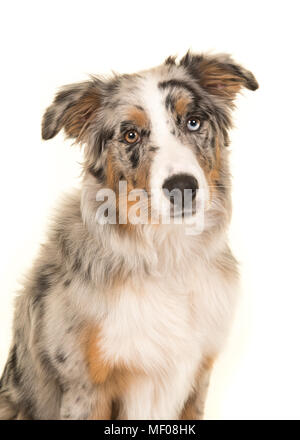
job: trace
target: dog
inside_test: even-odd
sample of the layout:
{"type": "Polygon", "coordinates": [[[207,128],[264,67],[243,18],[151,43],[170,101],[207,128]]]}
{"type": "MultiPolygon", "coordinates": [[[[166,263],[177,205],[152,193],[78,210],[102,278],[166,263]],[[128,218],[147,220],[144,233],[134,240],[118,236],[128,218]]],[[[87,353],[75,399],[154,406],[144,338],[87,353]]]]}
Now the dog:
{"type": "Polygon", "coordinates": [[[160,66],[134,74],[113,75],[109,78],[91,76],[87,81],[62,87],[45,113],[42,122],[42,138],[47,141],[63,129],[67,137],[84,146],[84,157],[81,188],[64,198],[52,223],[47,240],[42,246],[20,295],[16,298],[12,345],[0,384],[0,419],[149,419],[171,419],[194,420],[203,418],[205,401],[212,366],[226,339],[233,317],[239,284],[238,265],[228,246],[226,234],[231,215],[229,156],[229,133],[235,97],[242,88],[257,90],[258,84],[253,74],[233,61],[229,55],[196,54],[189,52],[180,60],[171,56],[160,66]],[[139,212],[151,207],[156,221],[146,213],[142,222],[129,221],[129,211],[135,207],[131,193],[140,189],[147,198],[139,206],[139,212]],[[107,189],[114,197],[113,201],[100,194],[107,189]],[[183,205],[186,190],[192,193],[189,202],[183,205]],[[181,205],[171,191],[181,194],[181,205]],[[197,218],[201,218],[196,227],[191,223],[197,218]]]}

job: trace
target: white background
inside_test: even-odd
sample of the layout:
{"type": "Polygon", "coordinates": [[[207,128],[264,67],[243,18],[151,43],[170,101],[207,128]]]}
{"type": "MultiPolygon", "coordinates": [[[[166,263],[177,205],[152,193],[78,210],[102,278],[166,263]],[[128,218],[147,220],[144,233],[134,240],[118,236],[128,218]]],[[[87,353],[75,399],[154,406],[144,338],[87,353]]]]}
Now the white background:
{"type": "Polygon", "coordinates": [[[234,58],[254,72],[261,87],[256,93],[247,91],[238,99],[235,120],[236,128],[232,131],[233,217],[230,234],[233,250],[241,264],[242,286],[241,300],[230,339],[214,370],[207,405],[206,417],[226,419],[300,418],[300,368],[299,207],[299,81],[299,15],[296,1],[179,1],[175,0],[151,1],[30,1],[2,2],[0,14],[1,50],[1,96],[0,106],[1,136],[0,189],[1,193],[0,242],[0,371],[5,363],[11,337],[12,299],[43,238],[49,214],[59,194],[78,184],[80,153],[77,147],[70,147],[61,134],[51,141],[41,142],[40,123],[43,111],[49,105],[57,86],[86,78],[87,73],[132,72],[159,64],[170,54],[182,55],[190,48],[196,51],[230,52],[234,58]]]}

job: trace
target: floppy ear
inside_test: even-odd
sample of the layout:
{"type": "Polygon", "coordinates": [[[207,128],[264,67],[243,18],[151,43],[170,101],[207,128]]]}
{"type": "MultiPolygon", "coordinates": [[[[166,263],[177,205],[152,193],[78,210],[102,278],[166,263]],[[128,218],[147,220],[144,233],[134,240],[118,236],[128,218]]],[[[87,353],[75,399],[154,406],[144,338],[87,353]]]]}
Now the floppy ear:
{"type": "Polygon", "coordinates": [[[58,92],[51,106],[45,112],[42,123],[42,138],[46,140],[53,138],[63,127],[68,138],[75,138],[79,142],[100,105],[100,88],[97,79],[76,84],[65,86],[58,92]]]}
{"type": "Polygon", "coordinates": [[[195,55],[188,52],[179,63],[187,68],[191,74],[198,82],[201,87],[211,94],[219,96],[230,101],[234,99],[237,93],[244,87],[254,91],[259,87],[254,75],[249,71],[234,62],[229,55],[224,54],[216,55],[195,55]]]}

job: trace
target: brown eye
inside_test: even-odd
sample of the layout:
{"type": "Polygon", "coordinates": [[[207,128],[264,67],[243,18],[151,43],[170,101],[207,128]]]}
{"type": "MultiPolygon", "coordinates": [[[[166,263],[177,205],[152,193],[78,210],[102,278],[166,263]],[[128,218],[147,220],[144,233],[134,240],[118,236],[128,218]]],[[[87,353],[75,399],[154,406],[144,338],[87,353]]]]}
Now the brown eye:
{"type": "Polygon", "coordinates": [[[130,130],[126,132],[124,138],[127,143],[132,144],[133,144],[139,141],[140,138],[138,133],[134,130],[130,130]]]}
{"type": "Polygon", "coordinates": [[[200,127],[201,124],[199,119],[195,118],[190,118],[187,122],[187,127],[189,131],[197,131],[200,127]]]}

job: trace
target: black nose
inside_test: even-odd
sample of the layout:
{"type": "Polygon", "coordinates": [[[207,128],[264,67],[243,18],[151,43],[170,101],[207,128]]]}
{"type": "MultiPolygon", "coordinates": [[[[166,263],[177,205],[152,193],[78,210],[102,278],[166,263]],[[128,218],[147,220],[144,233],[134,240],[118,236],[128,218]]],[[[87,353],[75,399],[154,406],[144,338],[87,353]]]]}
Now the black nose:
{"type": "MultiPolygon", "coordinates": [[[[163,190],[167,190],[170,192],[174,190],[178,190],[181,191],[182,197],[184,196],[184,190],[191,190],[192,192],[192,199],[194,199],[196,195],[196,191],[199,187],[196,178],[190,175],[186,174],[177,174],[172,176],[165,181],[163,185],[163,190]]],[[[174,196],[170,195],[170,202],[174,204],[174,196]]],[[[168,194],[166,191],[166,195],[168,198],[168,194]]]]}

